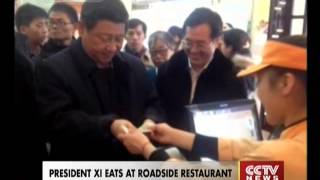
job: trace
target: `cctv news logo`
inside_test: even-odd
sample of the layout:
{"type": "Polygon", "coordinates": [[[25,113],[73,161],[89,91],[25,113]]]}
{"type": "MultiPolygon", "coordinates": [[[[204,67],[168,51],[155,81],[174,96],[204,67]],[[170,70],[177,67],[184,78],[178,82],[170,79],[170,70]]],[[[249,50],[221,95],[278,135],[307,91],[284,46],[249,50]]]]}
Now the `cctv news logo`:
{"type": "Polygon", "coordinates": [[[282,161],[241,161],[240,164],[240,180],[284,180],[284,162],[282,161]]]}

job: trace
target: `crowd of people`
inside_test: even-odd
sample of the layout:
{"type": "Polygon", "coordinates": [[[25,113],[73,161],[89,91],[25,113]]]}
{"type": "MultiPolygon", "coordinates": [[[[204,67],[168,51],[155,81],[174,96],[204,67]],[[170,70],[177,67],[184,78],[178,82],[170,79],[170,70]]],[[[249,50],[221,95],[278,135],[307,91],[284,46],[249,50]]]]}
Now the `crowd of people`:
{"type": "MultiPolygon", "coordinates": [[[[218,160],[283,160],[285,168],[285,179],[306,179],[306,36],[291,36],[267,42],[261,64],[253,64],[250,51],[251,39],[247,32],[233,27],[224,28],[224,24],[219,14],[208,8],[196,8],[185,20],[182,28],[173,25],[169,30],[152,32],[148,39],[148,47],[143,46],[147,35],[147,25],[139,19],[130,19],[127,11],[121,0],[104,0],[92,2],[88,0],[83,3],[80,20],[75,9],[67,3],[56,3],[47,11],[33,4],[24,4],[17,9],[15,16],[16,33],[15,38],[15,67],[14,100],[17,113],[15,117],[19,123],[20,144],[16,147],[20,159],[33,160],[28,154],[33,151],[43,155],[40,160],[169,160],[170,156],[162,148],[158,148],[156,143],[173,145],[179,148],[187,160],[197,160],[201,155],[218,160]],[[267,113],[266,120],[271,125],[284,125],[285,128],[279,139],[259,141],[239,139],[224,139],[191,133],[190,118],[186,105],[250,98],[252,92],[256,92],[267,113]],[[146,127],[151,134],[148,138],[138,127],[146,127]],[[77,31],[80,37],[74,36],[77,31]],[[41,126],[36,130],[36,124],[41,126]]],[[[35,172],[29,165],[30,171],[35,172]]]]}

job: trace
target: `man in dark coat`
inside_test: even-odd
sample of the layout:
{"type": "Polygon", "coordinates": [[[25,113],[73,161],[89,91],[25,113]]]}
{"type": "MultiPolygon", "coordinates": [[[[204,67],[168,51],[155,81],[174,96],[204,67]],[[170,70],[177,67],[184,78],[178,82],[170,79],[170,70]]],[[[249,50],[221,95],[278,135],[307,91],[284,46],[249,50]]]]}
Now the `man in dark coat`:
{"type": "Polygon", "coordinates": [[[57,160],[134,160],[142,158],[130,156],[123,146],[114,138],[122,133],[126,133],[132,129],[141,125],[146,120],[160,121],[163,114],[157,104],[157,94],[151,83],[147,78],[143,64],[134,56],[120,52],[125,32],[125,24],[128,18],[128,14],[123,4],[118,0],[103,0],[93,2],[87,1],[83,4],[79,28],[81,38],[66,49],[52,56],[38,64],[36,70],[38,97],[42,114],[45,119],[51,145],[51,158],[57,160]]]}
{"type": "Polygon", "coordinates": [[[42,125],[38,115],[37,102],[36,104],[34,81],[33,75],[33,71],[30,63],[21,51],[16,48],[15,52],[14,75],[14,106],[13,113],[14,122],[13,120],[15,134],[11,140],[14,148],[12,148],[14,156],[12,160],[17,165],[22,166],[21,171],[13,176],[17,177],[12,179],[41,179],[41,164],[43,159],[44,161],[47,157],[47,154],[43,132],[42,125]]]}
{"type": "Polygon", "coordinates": [[[222,22],[220,16],[216,13],[206,8],[198,8],[192,12],[190,16],[186,20],[183,27],[185,34],[183,45],[184,50],[176,53],[172,58],[159,69],[157,84],[159,94],[167,113],[168,118],[167,121],[173,127],[185,130],[191,130],[189,121],[190,117],[185,106],[192,104],[208,103],[210,102],[246,98],[246,93],[242,82],[236,78],[236,72],[232,62],[225,58],[220,51],[216,48],[222,28],[222,22]]]}
{"type": "Polygon", "coordinates": [[[28,3],[19,7],[16,12],[15,17],[15,22],[17,33],[23,35],[16,35],[16,47],[31,60],[34,57],[38,56],[41,50],[42,44],[46,41],[48,33],[47,20],[48,16],[45,10],[37,6],[28,3]]]}
{"type": "Polygon", "coordinates": [[[76,10],[70,5],[66,3],[62,2],[58,2],[53,5],[49,10],[48,15],[49,13],[49,23],[48,27],[49,33],[49,39],[47,43],[42,47],[40,55],[40,59],[44,59],[62,50],[71,45],[71,44],[75,39],[74,35],[77,28],[78,18],[78,16],[76,10]]]}

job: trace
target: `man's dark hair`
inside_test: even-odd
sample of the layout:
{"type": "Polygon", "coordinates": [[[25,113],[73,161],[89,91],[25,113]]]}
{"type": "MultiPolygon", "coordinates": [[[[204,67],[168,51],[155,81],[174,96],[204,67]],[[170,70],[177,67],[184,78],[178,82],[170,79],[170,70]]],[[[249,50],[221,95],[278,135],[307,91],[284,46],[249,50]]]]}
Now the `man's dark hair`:
{"type": "Polygon", "coordinates": [[[134,18],[132,19],[131,19],[127,22],[125,30],[127,33],[128,29],[130,29],[135,28],[140,25],[141,25],[144,33],[146,36],[147,28],[147,27],[145,23],[139,19],[134,18]]]}
{"type": "Polygon", "coordinates": [[[78,16],[76,10],[70,5],[66,3],[60,2],[59,3],[55,3],[49,10],[49,11],[48,15],[49,14],[52,12],[61,12],[67,14],[67,15],[69,18],[72,24],[73,23],[77,23],[78,21],[78,16]]]}
{"type": "Polygon", "coordinates": [[[121,1],[119,0],[86,0],[82,7],[81,16],[81,20],[84,24],[86,28],[86,29],[91,30],[96,25],[98,21],[105,20],[111,21],[115,23],[126,23],[128,19],[128,13],[125,7],[121,1]]]}
{"type": "Polygon", "coordinates": [[[197,26],[201,24],[207,24],[210,26],[211,32],[210,36],[213,40],[214,39],[217,37],[219,37],[222,31],[223,24],[220,16],[218,13],[214,12],[208,8],[196,8],[188,17],[185,21],[183,27],[184,35],[187,27],[192,27],[197,26]]]}
{"type": "Polygon", "coordinates": [[[232,48],[232,52],[235,54],[236,53],[243,55],[251,55],[249,47],[245,47],[247,43],[251,44],[251,40],[247,32],[244,31],[240,29],[231,29],[224,32],[223,33],[223,40],[226,45],[232,48]]]}
{"type": "Polygon", "coordinates": [[[178,36],[181,40],[183,37],[183,29],[177,26],[172,26],[168,29],[168,33],[169,33],[173,36],[178,36]]]}
{"type": "Polygon", "coordinates": [[[37,18],[48,18],[48,15],[45,10],[37,6],[27,3],[18,8],[15,15],[15,24],[17,28],[17,30],[19,30],[21,26],[29,26],[31,22],[37,18]]]}
{"type": "Polygon", "coordinates": [[[232,24],[230,23],[224,23],[231,29],[233,29],[234,28],[232,24]]]}

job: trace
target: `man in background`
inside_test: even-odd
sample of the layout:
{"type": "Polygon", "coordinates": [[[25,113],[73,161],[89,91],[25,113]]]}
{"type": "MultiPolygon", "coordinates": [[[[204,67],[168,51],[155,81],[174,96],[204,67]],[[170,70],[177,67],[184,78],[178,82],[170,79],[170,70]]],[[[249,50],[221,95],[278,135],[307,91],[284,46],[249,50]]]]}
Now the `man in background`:
{"type": "Polygon", "coordinates": [[[139,58],[147,68],[149,68],[153,66],[153,64],[149,55],[148,56],[148,51],[144,44],[143,45],[145,38],[146,40],[147,27],[145,23],[139,19],[130,19],[126,25],[126,36],[127,43],[124,48],[124,51],[133,55],[139,58]]]}
{"type": "Polygon", "coordinates": [[[47,40],[48,35],[48,31],[47,22],[48,16],[45,10],[37,6],[30,4],[24,4],[17,9],[15,16],[15,23],[17,31],[15,38],[16,47],[27,57],[31,60],[34,57],[39,55],[41,51],[41,47],[47,40]]]}
{"type": "Polygon", "coordinates": [[[43,47],[40,54],[40,58],[43,59],[48,57],[62,50],[71,45],[71,44],[75,39],[74,34],[77,29],[78,23],[78,16],[76,11],[73,7],[68,4],[64,3],[55,3],[49,10],[49,39],[48,41],[43,47]]]}

